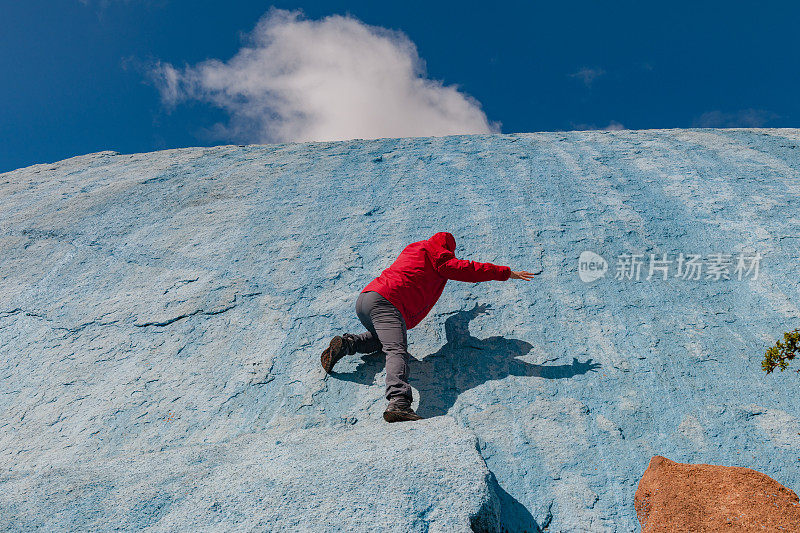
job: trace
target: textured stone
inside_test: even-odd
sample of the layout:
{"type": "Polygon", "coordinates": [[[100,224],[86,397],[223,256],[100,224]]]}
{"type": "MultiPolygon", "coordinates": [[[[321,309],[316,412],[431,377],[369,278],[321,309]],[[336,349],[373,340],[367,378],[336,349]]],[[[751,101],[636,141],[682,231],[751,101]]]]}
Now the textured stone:
{"type": "Polygon", "coordinates": [[[642,528],[642,533],[670,533],[676,531],[719,532],[744,533],[753,531],[778,532],[800,531],[800,501],[795,493],[768,476],[748,468],[700,464],[700,465],[676,463],[660,456],[654,456],[640,481],[635,497],[635,506],[642,528]]]}
{"type": "Polygon", "coordinates": [[[472,525],[487,524],[490,530],[497,524],[498,505],[491,476],[476,448],[475,437],[458,429],[452,419],[440,417],[414,425],[380,427],[377,423],[303,429],[282,421],[262,432],[250,433],[211,444],[200,443],[141,453],[134,452],[107,457],[78,456],[68,463],[41,464],[34,468],[20,468],[2,477],[4,496],[0,505],[0,530],[137,530],[141,529],[199,531],[204,529],[282,531],[366,531],[431,532],[470,531],[472,525]]]}
{"type": "Polygon", "coordinates": [[[324,478],[298,473],[273,529],[289,528],[321,516],[349,517],[353,531],[373,522],[423,529],[439,522],[458,531],[476,512],[485,529],[628,532],[639,527],[632,498],[642,470],[654,454],[689,462],[752,467],[797,490],[800,400],[796,373],[764,375],[759,366],[764,351],[782,332],[799,325],[800,133],[796,130],[654,131],[547,133],[183,149],[128,156],[104,152],[0,174],[0,513],[4,524],[67,530],[98,526],[188,528],[196,517],[214,516],[217,529],[260,524],[288,487],[264,488],[289,465],[324,464],[315,447],[338,441],[324,478]],[[383,365],[379,355],[348,356],[329,377],[319,366],[319,354],[334,333],[361,330],[353,309],[357,293],[408,244],[442,229],[456,235],[459,255],[540,272],[533,282],[450,283],[431,315],[409,334],[415,407],[432,420],[409,429],[391,429],[381,420],[383,365]],[[620,253],[700,253],[758,251],[765,255],[758,280],[616,280],[612,264],[606,277],[586,284],[576,274],[578,256],[587,249],[611,261],[620,253]],[[371,467],[387,491],[405,491],[404,507],[381,506],[367,489],[332,498],[300,497],[351,486],[351,472],[366,476],[371,467]],[[386,446],[408,451],[407,472],[395,478],[375,462],[386,446]],[[217,458],[192,467],[192,457],[216,451],[217,458]],[[205,514],[215,502],[231,513],[205,514]],[[491,476],[476,461],[473,440],[491,476]],[[364,456],[354,453],[363,437],[364,456]]]}

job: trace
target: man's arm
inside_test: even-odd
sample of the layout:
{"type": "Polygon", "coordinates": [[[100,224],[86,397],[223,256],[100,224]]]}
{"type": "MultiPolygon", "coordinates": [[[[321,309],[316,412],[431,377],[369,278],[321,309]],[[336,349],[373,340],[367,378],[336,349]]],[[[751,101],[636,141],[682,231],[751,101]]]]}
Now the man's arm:
{"type": "Polygon", "coordinates": [[[512,273],[511,269],[506,266],[500,266],[489,263],[484,263],[458,259],[451,255],[449,259],[436,263],[436,269],[439,274],[448,279],[466,282],[479,282],[495,280],[500,281],[508,280],[512,273]]]}
{"type": "Polygon", "coordinates": [[[533,273],[525,271],[511,271],[510,267],[486,263],[457,259],[452,251],[446,250],[436,250],[433,255],[432,259],[435,270],[442,276],[448,279],[467,282],[479,282],[495,280],[500,281],[505,281],[509,279],[517,279],[527,281],[534,277],[533,273]]]}

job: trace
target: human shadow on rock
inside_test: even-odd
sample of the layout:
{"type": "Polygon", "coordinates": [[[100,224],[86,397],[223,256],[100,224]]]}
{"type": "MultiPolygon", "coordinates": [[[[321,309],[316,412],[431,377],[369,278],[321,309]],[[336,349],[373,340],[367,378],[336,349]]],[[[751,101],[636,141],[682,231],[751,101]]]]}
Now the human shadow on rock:
{"type": "MultiPolygon", "coordinates": [[[[478,316],[488,312],[490,306],[476,304],[473,309],[456,312],[445,320],[446,343],[437,352],[420,359],[410,358],[410,384],[418,391],[420,399],[417,411],[422,417],[445,415],[454,404],[460,394],[489,381],[502,379],[508,376],[522,376],[555,379],[569,378],[595,370],[601,366],[590,359],[581,363],[574,357],[572,364],[556,365],[541,365],[524,362],[518,358],[529,353],[532,348],[531,344],[522,340],[496,336],[480,339],[470,335],[468,323],[478,316]]],[[[383,366],[383,353],[377,352],[361,356],[362,361],[353,372],[331,374],[335,378],[371,385],[383,366]]]]}

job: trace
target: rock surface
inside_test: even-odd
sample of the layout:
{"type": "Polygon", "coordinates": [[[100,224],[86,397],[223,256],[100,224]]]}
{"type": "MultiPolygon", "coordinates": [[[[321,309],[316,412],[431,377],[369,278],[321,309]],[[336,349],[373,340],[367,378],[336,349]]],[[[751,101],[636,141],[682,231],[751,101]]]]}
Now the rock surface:
{"type": "Polygon", "coordinates": [[[700,464],[701,465],[676,463],[659,455],[652,459],[639,484],[635,497],[635,505],[642,528],[642,533],[671,533],[675,531],[718,532],[779,532],[800,531],[800,501],[795,493],[768,476],[748,468],[700,464]]]}
{"type": "Polygon", "coordinates": [[[662,131],[547,133],[183,149],[127,156],[106,152],[0,173],[0,527],[41,530],[98,528],[321,529],[470,530],[631,532],[638,528],[633,496],[642,470],[654,454],[688,462],[750,466],[797,490],[800,400],[796,373],[764,375],[759,366],[764,351],[783,331],[799,325],[800,133],[796,130],[672,130],[662,131]],[[333,333],[361,330],[353,309],[357,293],[406,245],[444,229],[456,235],[459,255],[540,272],[533,282],[450,283],[433,313],[409,334],[415,406],[429,421],[389,428],[382,420],[383,365],[379,355],[348,356],[329,377],[319,367],[319,354],[333,333]],[[764,255],[758,279],[646,279],[614,279],[614,260],[621,253],[711,254],[757,252],[764,255]],[[578,257],[587,249],[609,260],[609,274],[589,284],[578,278],[578,257]]]}
{"type": "Polygon", "coordinates": [[[69,529],[86,531],[115,530],[199,531],[204,529],[279,531],[383,531],[434,532],[469,531],[471,526],[497,524],[498,505],[491,476],[476,448],[475,437],[458,429],[452,419],[441,417],[410,427],[376,429],[364,423],[342,428],[321,427],[304,429],[285,423],[274,423],[267,429],[210,444],[200,443],[144,453],[133,452],[106,457],[78,457],[74,464],[53,461],[33,469],[22,468],[4,477],[0,529],[7,531],[40,529],[50,531],[69,529]]]}

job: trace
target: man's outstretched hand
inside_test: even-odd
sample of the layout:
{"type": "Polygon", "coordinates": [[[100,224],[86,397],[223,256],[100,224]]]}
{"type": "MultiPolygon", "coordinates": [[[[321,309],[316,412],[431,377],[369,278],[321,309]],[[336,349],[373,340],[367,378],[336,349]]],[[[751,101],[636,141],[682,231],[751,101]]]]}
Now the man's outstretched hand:
{"type": "Polygon", "coordinates": [[[529,272],[525,271],[512,271],[509,279],[518,279],[528,281],[534,278],[534,273],[529,272]]]}

